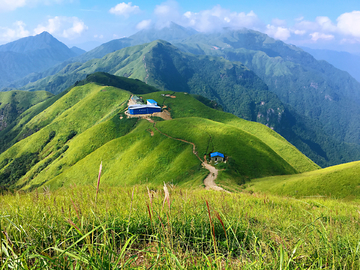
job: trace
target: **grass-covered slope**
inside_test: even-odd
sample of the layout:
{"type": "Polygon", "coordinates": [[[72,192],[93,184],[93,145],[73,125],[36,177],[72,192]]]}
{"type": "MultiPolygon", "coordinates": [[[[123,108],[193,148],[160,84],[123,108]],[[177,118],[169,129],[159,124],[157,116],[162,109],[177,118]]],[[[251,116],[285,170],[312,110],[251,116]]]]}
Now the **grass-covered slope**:
{"type": "Polygon", "coordinates": [[[40,103],[51,98],[53,96],[51,93],[43,91],[30,92],[24,91],[10,91],[6,92],[0,92],[0,153],[6,149],[8,145],[9,140],[15,137],[9,134],[16,124],[17,118],[25,111],[36,104],[40,103]]]}
{"type": "MultiPolygon", "coordinates": [[[[324,132],[322,124],[317,120],[309,119],[282,103],[276,95],[269,91],[267,85],[253,72],[239,62],[231,62],[221,57],[198,56],[182,52],[177,48],[165,41],[158,40],[147,44],[124,48],[109,54],[100,59],[94,59],[84,63],[74,63],[67,66],[56,74],[27,85],[22,89],[31,90],[44,89],[54,93],[58,93],[77,81],[84,79],[90,74],[99,71],[141,80],[162,90],[182,91],[207,97],[221,106],[224,110],[244,119],[262,123],[274,129],[288,140],[315,162],[322,167],[357,160],[360,156],[360,146],[350,146],[337,141],[324,132]]],[[[209,51],[224,52],[221,50],[216,50],[207,44],[209,51]]],[[[198,48],[204,48],[203,44],[198,48]]],[[[104,81],[112,81],[108,78],[104,81]]]]}
{"type": "Polygon", "coordinates": [[[268,91],[267,86],[251,71],[239,63],[232,63],[224,59],[187,54],[182,52],[167,42],[158,40],[151,43],[130,47],[108,54],[102,58],[91,60],[81,65],[75,63],[67,66],[60,73],[29,84],[23,90],[38,90],[43,89],[55,93],[59,93],[77,81],[82,80],[89,74],[99,71],[141,80],[162,90],[182,91],[205,96],[210,99],[215,100],[227,111],[247,120],[260,122],[272,127],[277,126],[279,117],[284,111],[284,107],[275,95],[268,91]]]}
{"type": "MultiPolygon", "coordinates": [[[[54,96],[50,92],[40,91],[29,92],[27,91],[18,91],[0,92],[0,102],[4,102],[0,107],[0,111],[12,112],[10,125],[6,124],[6,128],[0,132],[0,139],[1,143],[0,148],[0,153],[4,151],[16,142],[21,140],[32,134],[52,121],[57,114],[65,110],[75,102],[78,102],[82,95],[73,97],[72,94],[69,103],[67,100],[65,104],[58,103],[55,107],[57,108],[55,112],[50,115],[48,110],[47,121],[38,121],[38,124],[26,124],[30,121],[39,114],[44,111],[69,92],[72,87],[71,87],[59,94],[54,96]],[[7,106],[11,108],[10,111],[8,107],[3,109],[3,106],[7,106]],[[17,109],[13,109],[16,103],[17,109]],[[8,100],[12,101],[7,105],[8,100]],[[25,111],[28,107],[29,109],[25,111]]],[[[157,91],[159,90],[142,82],[137,80],[133,80],[123,77],[115,76],[102,72],[98,72],[87,76],[83,81],[78,81],[74,84],[80,86],[90,83],[95,83],[99,85],[115,87],[128,90],[135,94],[142,94],[157,91]]],[[[3,120],[9,119],[9,116],[4,115],[3,120]]]]}
{"type": "MultiPolygon", "coordinates": [[[[253,178],[281,174],[290,174],[317,169],[318,167],[280,136],[266,126],[238,118],[233,115],[209,108],[189,94],[176,93],[176,98],[169,98],[161,94],[171,92],[154,92],[143,95],[144,99],[153,98],[162,105],[166,105],[175,119],[166,121],[158,121],[155,126],[147,120],[129,119],[123,115],[131,92],[110,86],[81,82],[76,86],[61,95],[51,105],[26,121],[23,126],[22,132],[32,131],[32,135],[25,137],[0,155],[0,182],[2,186],[28,189],[43,185],[49,185],[55,188],[72,184],[85,184],[94,183],[100,163],[103,162],[102,180],[112,185],[130,185],[146,182],[156,184],[171,182],[176,184],[196,186],[201,185],[207,171],[201,168],[201,163],[192,152],[192,145],[173,139],[178,138],[195,143],[197,152],[202,156],[213,151],[220,151],[229,157],[229,162],[220,167],[222,183],[231,187],[253,178]],[[163,135],[168,133],[172,138],[163,135]]],[[[134,88],[142,82],[134,81],[134,88]]],[[[102,81],[105,77],[101,74],[97,74],[102,81]]],[[[27,112],[23,115],[30,115],[35,111],[27,112]]],[[[132,79],[126,79],[129,84],[132,79]]]]}
{"type": "MultiPolygon", "coordinates": [[[[264,125],[239,118],[232,114],[212,109],[198,101],[198,100],[185,93],[176,93],[176,99],[169,98],[165,96],[162,96],[163,92],[146,94],[143,98],[151,98],[157,100],[159,104],[167,106],[170,110],[172,117],[177,118],[198,117],[208,119],[234,127],[251,134],[262,141],[286,161],[299,172],[311,171],[319,168],[316,164],[300,152],[297,148],[292,145],[276,132],[264,125]]],[[[211,141],[209,135],[204,136],[204,142],[208,143],[211,141]]],[[[213,147],[209,147],[207,151],[218,151],[213,147]]]]}
{"type": "Polygon", "coordinates": [[[277,176],[258,179],[254,180],[248,185],[248,189],[251,190],[287,196],[301,197],[312,196],[322,196],[340,199],[346,199],[350,200],[355,199],[360,199],[360,181],[359,177],[360,173],[360,161],[353,162],[334,166],[323,169],[290,176],[277,176]]]}

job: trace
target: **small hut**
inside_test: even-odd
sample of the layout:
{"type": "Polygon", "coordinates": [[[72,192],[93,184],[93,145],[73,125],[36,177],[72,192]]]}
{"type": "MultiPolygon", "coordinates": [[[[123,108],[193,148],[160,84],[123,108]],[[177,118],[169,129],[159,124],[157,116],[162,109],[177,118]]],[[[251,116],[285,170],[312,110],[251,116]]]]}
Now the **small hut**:
{"type": "Polygon", "coordinates": [[[224,154],[223,154],[219,152],[214,152],[210,154],[211,161],[218,162],[224,162],[225,157],[224,154]]]}

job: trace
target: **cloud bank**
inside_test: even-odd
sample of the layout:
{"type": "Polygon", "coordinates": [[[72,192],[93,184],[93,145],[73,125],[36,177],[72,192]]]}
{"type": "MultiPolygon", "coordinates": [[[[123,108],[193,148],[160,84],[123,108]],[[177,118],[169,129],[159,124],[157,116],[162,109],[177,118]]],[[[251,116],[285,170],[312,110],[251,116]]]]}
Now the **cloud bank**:
{"type": "Polygon", "coordinates": [[[13,25],[13,27],[12,28],[6,27],[0,27],[0,41],[5,42],[13,41],[14,40],[29,36],[30,34],[31,33],[27,30],[26,29],[26,24],[22,21],[16,21],[13,25]]]}
{"type": "Polygon", "coordinates": [[[45,25],[40,24],[34,29],[34,33],[37,34],[41,33],[45,31],[49,32],[51,34],[55,34],[68,39],[73,39],[80,36],[84,31],[88,29],[88,28],[83,21],[76,17],[54,16],[56,17],[51,18],[50,17],[45,25]]]}
{"type": "Polygon", "coordinates": [[[186,27],[191,27],[200,32],[206,32],[217,31],[226,28],[240,29],[245,28],[256,30],[267,34],[273,38],[291,42],[304,44],[324,42],[353,43],[360,43],[360,11],[354,11],[342,14],[333,22],[328,16],[317,16],[314,21],[305,20],[303,16],[290,21],[283,20],[280,18],[274,18],[271,22],[267,24],[259,18],[255,12],[251,11],[247,13],[243,12],[238,12],[223,8],[219,4],[210,9],[202,10],[198,12],[189,11],[181,12],[178,2],[171,0],[155,6],[152,19],[144,20],[137,24],[137,29],[144,29],[153,26],[162,28],[166,26],[172,21],[186,27]]]}
{"type": "Polygon", "coordinates": [[[128,2],[128,3],[123,2],[118,4],[117,5],[109,10],[110,13],[121,16],[128,17],[132,14],[135,14],[140,12],[140,10],[139,6],[133,5],[132,2],[128,2]]]}

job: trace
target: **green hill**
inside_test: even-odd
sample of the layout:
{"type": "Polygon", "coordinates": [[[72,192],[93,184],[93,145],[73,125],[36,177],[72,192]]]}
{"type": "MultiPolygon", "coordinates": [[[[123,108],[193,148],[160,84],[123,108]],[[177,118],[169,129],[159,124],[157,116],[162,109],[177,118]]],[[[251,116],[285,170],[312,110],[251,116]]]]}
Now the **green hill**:
{"type": "Polygon", "coordinates": [[[275,94],[271,93],[261,79],[239,62],[231,62],[223,58],[204,56],[198,56],[182,52],[167,42],[161,41],[155,41],[151,43],[127,48],[111,53],[100,59],[91,60],[83,64],[75,63],[67,66],[57,74],[27,85],[24,90],[36,90],[41,89],[55,93],[58,93],[77,81],[84,79],[89,74],[94,72],[103,71],[113,74],[141,80],[162,90],[181,91],[204,96],[220,105],[226,111],[245,119],[262,123],[276,130],[314,161],[322,167],[354,160],[360,157],[360,146],[347,145],[339,142],[327,135],[318,121],[309,119],[300,115],[295,111],[281,102],[275,94]]]}
{"type": "Polygon", "coordinates": [[[286,196],[303,197],[321,196],[338,199],[346,199],[351,200],[356,199],[360,199],[360,192],[359,194],[360,182],[359,178],[360,170],[360,162],[358,161],[330,167],[315,171],[289,176],[279,176],[269,177],[253,180],[248,186],[248,190],[258,191],[280,195],[286,196]]]}
{"type": "Polygon", "coordinates": [[[10,141],[14,141],[16,136],[16,132],[14,132],[14,128],[16,125],[17,120],[22,113],[31,107],[46,100],[51,99],[52,95],[51,93],[43,91],[30,92],[24,91],[11,91],[7,92],[0,92],[0,153],[10,146],[9,145],[10,141]]]}
{"type": "MultiPolygon", "coordinates": [[[[223,170],[219,176],[220,184],[231,187],[257,177],[282,174],[290,174],[318,169],[318,167],[274,131],[259,123],[249,122],[224,112],[211,109],[190,95],[182,93],[175,93],[176,98],[169,98],[161,94],[174,92],[155,92],[144,94],[143,98],[153,98],[168,109],[174,119],[165,121],[156,120],[156,128],[148,120],[129,119],[123,116],[131,93],[124,89],[92,83],[78,82],[78,85],[61,94],[44,110],[34,115],[36,105],[23,113],[17,125],[22,126],[19,138],[30,129],[34,133],[22,139],[0,155],[0,186],[28,189],[43,185],[49,185],[53,188],[75,184],[83,184],[94,183],[100,162],[103,162],[102,180],[112,185],[132,185],[138,183],[160,184],[164,181],[182,185],[202,185],[202,181],[208,171],[201,168],[200,162],[192,152],[192,145],[169,138],[159,133],[157,129],[174,137],[194,142],[200,155],[208,154],[212,151],[223,151],[229,158],[229,162],[220,166],[223,170]],[[33,116],[22,123],[27,115],[33,116]]],[[[117,78],[99,73],[87,80],[100,80],[117,78]]],[[[128,88],[135,89],[141,82],[125,78],[128,88]]]]}

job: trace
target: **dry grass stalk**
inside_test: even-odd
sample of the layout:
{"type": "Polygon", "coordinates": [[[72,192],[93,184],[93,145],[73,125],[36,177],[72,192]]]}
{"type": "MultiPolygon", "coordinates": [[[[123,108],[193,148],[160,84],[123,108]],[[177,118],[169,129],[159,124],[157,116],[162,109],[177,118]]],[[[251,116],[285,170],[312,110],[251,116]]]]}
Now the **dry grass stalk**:
{"type": "Polygon", "coordinates": [[[223,222],[218,212],[216,211],[214,211],[216,216],[220,222],[223,228],[225,235],[226,238],[227,236],[227,235],[225,227],[223,222]]]}
{"type": "Polygon", "coordinates": [[[97,184],[96,195],[95,201],[96,203],[97,199],[99,188],[100,181],[102,169],[102,162],[101,162],[99,170],[99,172],[97,184]]]}
{"type": "Polygon", "coordinates": [[[170,202],[170,195],[166,185],[164,181],[164,190],[165,194],[163,204],[163,208],[166,200],[168,205],[168,207],[170,211],[170,205],[171,207],[170,202]]]}
{"type": "Polygon", "coordinates": [[[210,209],[209,204],[207,200],[205,200],[207,207],[209,218],[210,224],[212,231],[213,240],[214,250],[215,256],[216,254],[216,244],[215,233],[215,229],[214,225],[212,221],[210,209]]]}
{"type": "Polygon", "coordinates": [[[148,187],[147,186],[147,190],[149,198],[151,209],[152,207],[152,196],[148,187]]]}

